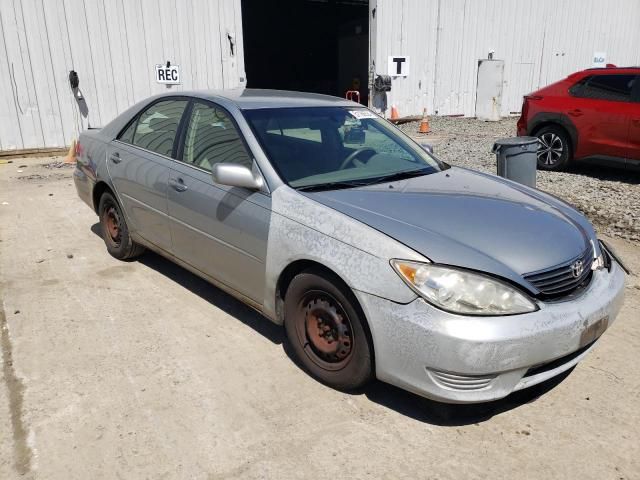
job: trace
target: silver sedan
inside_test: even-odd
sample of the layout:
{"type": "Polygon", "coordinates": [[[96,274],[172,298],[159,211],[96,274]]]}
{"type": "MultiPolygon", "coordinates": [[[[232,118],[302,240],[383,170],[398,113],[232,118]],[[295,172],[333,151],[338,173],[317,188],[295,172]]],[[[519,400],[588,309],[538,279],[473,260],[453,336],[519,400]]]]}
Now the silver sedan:
{"type": "Polygon", "coordinates": [[[83,132],[77,147],[77,166],[74,177],[78,194],[99,216],[107,249],[116,259],[130,259],[150,249],[188,269],[250,305],[272,321],[284,325],[291,347],[309,373],[333,388],[354,390],[375,377],[432,399],[448,402],[477,402],[497,399],[565,372],[583,358],[615,318],[623,302],[624,269],[581,214],[555,197],[493,176],[444,164],[381,117],[358,104],[332,97],[290,92],[242,90],[236,91],[165,94],[142,101],[101,129],[83,132]]]}

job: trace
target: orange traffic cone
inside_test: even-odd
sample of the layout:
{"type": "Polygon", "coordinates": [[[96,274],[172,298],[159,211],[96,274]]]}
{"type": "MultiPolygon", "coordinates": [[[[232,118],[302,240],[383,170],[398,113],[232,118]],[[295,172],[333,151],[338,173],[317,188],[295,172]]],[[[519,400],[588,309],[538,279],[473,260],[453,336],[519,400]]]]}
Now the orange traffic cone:
{"type": "Polygon", "coordinates": [[[423,115],[419,128],[419,133],[423,133],[425,134],[430,132],[430,128],[427,114],[427,110],[425,107],[423,111],[423,115]]]}
{"type": "Polygon", "coordinates": [[[66,156],[63,161],[65,163],[76,163],[76,140],[73,140],[66,156]]]}
{"type": "Polygon", "coordinates": [[[393,122],[393,120],[397,120],[399,117],[398,111],[396,106],[394,105],[392,105],[391,110],[391,116],[390,118],[393,122]]]}

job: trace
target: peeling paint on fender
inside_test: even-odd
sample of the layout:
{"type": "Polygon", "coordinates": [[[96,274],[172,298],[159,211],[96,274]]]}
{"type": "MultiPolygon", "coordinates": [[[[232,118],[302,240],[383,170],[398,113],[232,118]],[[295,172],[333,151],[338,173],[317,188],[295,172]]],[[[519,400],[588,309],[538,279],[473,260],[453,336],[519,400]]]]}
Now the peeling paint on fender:
{"type": "Polygon", "coordinates": [[[350,288],[401,303],[411,302],[417,297],[402,281],[389,264],[389,259],[396,258],[428,262],[426,258],[395,240],[345,215],[298,194],[288,186],[283,186],[272,192],[272,214],[268,240],[264,313],[277,323],[281,323],[276,314],[276,285],[281,272],[292,262],[303,259],[315,261],[332,270],[343,279],[350,288]]]}

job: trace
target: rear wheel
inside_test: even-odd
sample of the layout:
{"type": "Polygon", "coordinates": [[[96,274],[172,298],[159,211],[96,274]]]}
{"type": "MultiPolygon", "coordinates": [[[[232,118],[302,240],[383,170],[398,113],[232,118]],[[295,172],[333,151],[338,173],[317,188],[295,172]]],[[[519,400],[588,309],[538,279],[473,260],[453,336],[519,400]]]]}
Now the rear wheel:
{"type": "Polygon", "coordinates": [[[108,252],[114,257],[121,260],[131,259],[140,255],[144,252],[144,247],[133,242],[130,237],[128,227],[120,206],[111,193],[106,192],[101,196],[98,209],[103,239],[106,245],[108,252]]]}
{"type": "Polygon", "coordinates": [[[373,371],[371,342],[364,323],[365,319],[360,312],[353,294],[342,283],[337,277],[315,269],[306,271],[293,278],[285,295],[285,327],[288,339],[296,355],[307,371],[322,382],[338,390],[350,390],[363,386],[371,379],[373,371]]]}
{"type": "Polygon", "coordinates": [[[571,159],[571,150],[570,139],[565,130],[559,126],[553,125],[549,125],[541,128],[535,135],[540,141],[540,145],[537,154],[537,158],[538,168],[545,170],[561,170],[567,167],[571,159]]]}

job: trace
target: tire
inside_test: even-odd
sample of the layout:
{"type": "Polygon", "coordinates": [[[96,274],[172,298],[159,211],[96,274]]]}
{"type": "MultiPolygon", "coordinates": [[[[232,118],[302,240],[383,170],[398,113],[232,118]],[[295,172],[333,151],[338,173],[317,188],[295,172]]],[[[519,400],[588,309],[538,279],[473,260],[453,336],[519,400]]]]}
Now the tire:
{"type": "Polygon", "coordinates": [[[373,375],[373,349],[366,322],[354,296],[338,277],[326,273],[318,269],[312,269],[301,273],[294,277],[287,290],[284,303],[285,323],[287,338],[297,358],[311,375],[323,383],[336,389],[346,391],[357,389],[369,382],[373,375]]]}
{"type": "Polygon", "coordinates": [[[535,135],[541,142],[538,152],[537,163],[539,169],[556,171],[565,169],[569,164],[572,158],[570,138],[564,129],[556,125],[547,125],[538,130],[535,135]]]}
{"type": "Polygon", "coordinates": [[[120,206],[112,194],[108,192],[104,192],[100,198],[98,210],[103,239],[106,245],[108,252],[115,258],[122,260],[126,260],[134,258],[140,255],[144,252],[144,247],[133,242],[130,237],[128,227],[120,206]]]}

